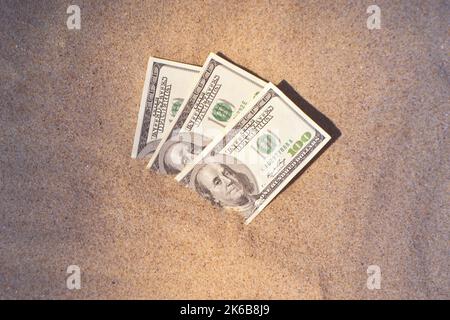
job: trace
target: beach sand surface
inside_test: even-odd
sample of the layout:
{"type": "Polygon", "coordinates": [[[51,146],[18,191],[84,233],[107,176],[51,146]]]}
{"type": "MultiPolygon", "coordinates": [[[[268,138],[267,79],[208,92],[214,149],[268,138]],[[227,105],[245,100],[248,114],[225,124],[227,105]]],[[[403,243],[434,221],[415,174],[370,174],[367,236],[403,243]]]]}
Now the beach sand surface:
{"type": "Polygon", "coordinates": [[[366,25],[368,1],[74,1],[81,9],[81,30],[67,30],[67,1],[19,1],[6,0],[0,3],[0,299],[122,299],[450,299],[449,252],[450,216],[449,141],[449,1],[375,1],[381,10],[381,30],[369,30],[366,25]],[[130,156],[148,57],[153,56],[200,65],[210,52],[218,52],[268,81],[277,84],[314,117],[329,124],[334,142],[247,227],[236,215],[225,214],[171,178],[145,170],[146,161],[131,160],[130,156]],[[67,266],[76,264],[81,270],[81,290],[66,289],[67,266]],[[380,290],[367,289],[367,268],[372,265],[380,266],[382,277],[380,290]]]}

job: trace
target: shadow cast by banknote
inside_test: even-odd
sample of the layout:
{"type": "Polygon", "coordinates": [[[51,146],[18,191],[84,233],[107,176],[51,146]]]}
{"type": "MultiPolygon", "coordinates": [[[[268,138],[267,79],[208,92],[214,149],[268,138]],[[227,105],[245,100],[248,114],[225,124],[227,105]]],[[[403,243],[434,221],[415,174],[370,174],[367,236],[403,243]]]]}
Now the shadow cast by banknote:
{"type": "Polygon", "coordinates": [[[335,143],[341,135],[341,132],[329,118],[319,111],[298,93],[286,80],[282,80],[277,86],[282,92],[315,122],[328,133],[331,137],[330,141],[317,153],[313,159],[305,165],[302,169],[283,189],[287,188],[299,178],[310,166],[310,165],[335,143]]]}

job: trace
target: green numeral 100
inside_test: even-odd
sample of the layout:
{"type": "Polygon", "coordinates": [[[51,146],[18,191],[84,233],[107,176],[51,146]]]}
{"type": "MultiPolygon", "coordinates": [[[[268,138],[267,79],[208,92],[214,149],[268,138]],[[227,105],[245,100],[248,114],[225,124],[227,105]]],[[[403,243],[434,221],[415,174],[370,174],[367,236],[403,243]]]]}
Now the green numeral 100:
{"type": "Polygon", "coordinates": [[[297,152],[301,150],[305,143],[309,141],[311,137],[312,136],[310,132],[307,132],[303,134],[299,140],[294,143],[292,147],[288,150],[288,153],[292,156],[294,156],[297,152]]]}

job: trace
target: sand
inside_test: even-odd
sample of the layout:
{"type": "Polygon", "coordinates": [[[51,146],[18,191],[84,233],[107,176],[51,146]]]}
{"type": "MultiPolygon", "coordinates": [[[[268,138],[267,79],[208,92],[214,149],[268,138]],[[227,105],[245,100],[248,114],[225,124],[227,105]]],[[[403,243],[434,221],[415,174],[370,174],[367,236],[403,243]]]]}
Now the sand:
{"type": "Polygon", "coordinates": [[[366,29],[368,1],[86,1],[71,1],[81,7],[81,31],[66,29],[68,3],[59,1],[2,1],[0,5],[0,149],[0,299],[80,299],[84,298],[193,299],[237,298],[262,299],[449,299],[450,172],[448,131],[449,101],[449,1],[375,1],[381,9],[381,30],[366,29]],[[209,52],[219,52],[265,79],[278,84],[315,116],[328,120],[336,140],[247,227],[237,216],[225,215],[169,177],[145,171],[145,161],[133,161],[130,156],[147,60],[150,55],[201,65],[209,52]],[[67,290],[66,281],[68,265],[79,265],[82,277],[81,290],[67,290]],[[379,265],[382,273],[381,290],[369,290],[366,285],[368,265],[379,265]]]}

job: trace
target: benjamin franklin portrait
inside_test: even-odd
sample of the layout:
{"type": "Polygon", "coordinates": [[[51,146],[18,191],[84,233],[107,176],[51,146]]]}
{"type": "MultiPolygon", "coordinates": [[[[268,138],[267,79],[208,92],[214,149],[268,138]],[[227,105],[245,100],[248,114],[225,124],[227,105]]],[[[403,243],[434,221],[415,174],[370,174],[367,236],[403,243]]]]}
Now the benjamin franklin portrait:
{"type": "Polygon", "coordinates": [[[193,133],[182,133],[166,141],[162,147],[158,159],[161,172],[172,175],[178,174],[179,172],[201,152],[210,140],[200,135],[193,133]]]}
{"type": "Polygon", "coordinates": [[[251,172],[245,165],[220,162],[203,162],[195,167],[192,172],[191,179],[191,186],[201,195],[212,202],[215,206],[232,209],[238,211],[244,218],[248,218],[253,212],[255,208],[256,181],[251,172]]]}

